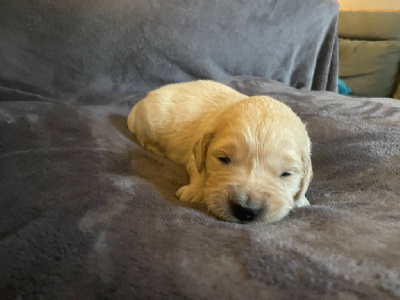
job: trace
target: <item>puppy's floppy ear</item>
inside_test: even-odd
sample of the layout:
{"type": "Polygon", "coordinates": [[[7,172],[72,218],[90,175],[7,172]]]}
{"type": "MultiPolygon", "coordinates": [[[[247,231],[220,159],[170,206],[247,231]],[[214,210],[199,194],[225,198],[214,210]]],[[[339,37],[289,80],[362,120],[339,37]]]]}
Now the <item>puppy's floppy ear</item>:
{"type": "Polygon", "coordinates": [[[207,153],[208,147],[212,139],[214,134],[212,133],[205,133],[202,138],[199,139],[195,144],[193,148],[193,153],[198,171],[200,173],[203,169],[205,165],[205,161],[207,153]]]}
{"type": "Polygon", "coordinates": [[[302,203],[298,203],[301,205],[304,200],[307,204],[308,202],[305,197],[306,192],[313,177],[312,165],[311,158],[310,150],[311,146],[310,147],[310,142],[308,141],[307,149],[304,149],[302,152],[303,175],[300,185],[300,189],[294,198],[295,202],[298,201],[302,203]]]}

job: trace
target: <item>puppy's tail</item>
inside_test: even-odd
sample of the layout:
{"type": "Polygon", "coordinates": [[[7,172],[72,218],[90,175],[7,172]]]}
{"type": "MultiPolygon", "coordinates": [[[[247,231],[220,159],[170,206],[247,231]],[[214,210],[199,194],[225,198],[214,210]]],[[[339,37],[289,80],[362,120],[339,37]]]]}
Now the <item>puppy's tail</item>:
{"type": "Polygon", "coordinates": [[[134,130],[134,123],[135,117],[137,106],[138,105],[135,105],[130,112],[127,119],[127,125],[129,130],[133,133],[135,133],[134,130]]]}

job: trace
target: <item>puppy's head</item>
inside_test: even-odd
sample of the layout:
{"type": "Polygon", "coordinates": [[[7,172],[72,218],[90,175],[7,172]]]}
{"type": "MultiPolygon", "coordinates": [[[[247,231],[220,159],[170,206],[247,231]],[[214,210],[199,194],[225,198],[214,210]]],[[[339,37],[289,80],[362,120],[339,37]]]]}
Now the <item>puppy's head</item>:
{"type": "Polygon", "coordinates": [[[195,145],[193,151],[198,171],[203,173],[206,179],[204,190],[204,201],[211,213],[220,218],[228,221],[237,222],[264,221],[272,222],[283,218],[297,203],[304,201],[307,189],[312,177],[312,171],[310,155],[310,142],[304,125],[291,109],[285,105],[269,97],[257,96],[250,97],[231,106],[224,111],[218,121],[195,145]]]}

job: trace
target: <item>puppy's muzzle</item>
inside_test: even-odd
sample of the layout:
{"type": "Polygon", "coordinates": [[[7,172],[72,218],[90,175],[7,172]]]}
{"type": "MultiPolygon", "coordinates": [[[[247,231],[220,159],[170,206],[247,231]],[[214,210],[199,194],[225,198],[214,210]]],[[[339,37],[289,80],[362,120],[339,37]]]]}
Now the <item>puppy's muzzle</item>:
{"type": "Polygon", "coordinates": [[[250,222],[256,220],[263,210],[262,208],[256,207],[249,207],[237,204],[231,201],[230,202],[230,208],[233,216],[239,220],[239,221],[246,222],[250,222]]]}
{"type": "Polygon", "coordinates": [[[240,187],[235,185],[236,186],[231,187],[231,191],[228,199],[230,212],[235,218],[241,222],[251,222],[257,220],[260,216],[264,214],[265,210],[263,203],[261,200],[260,195],[256,196],[254,193],[242,190],[240,187]]]}

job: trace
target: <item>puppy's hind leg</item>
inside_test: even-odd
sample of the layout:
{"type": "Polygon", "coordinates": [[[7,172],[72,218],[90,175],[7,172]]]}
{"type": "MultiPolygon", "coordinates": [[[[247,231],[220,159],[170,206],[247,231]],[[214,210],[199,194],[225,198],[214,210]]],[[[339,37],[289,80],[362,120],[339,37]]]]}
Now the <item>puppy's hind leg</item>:
{"type": "Polygon", "coordinates": [[[201,202],[203,199],[204,181],[205,183],[204,175],[203,173],[199,173],[193,155],[189,160],[186,168],[189,175],[190,184],[183,186],[177,191],[176,195],[180,201],[193,202],[201,202]]]}

